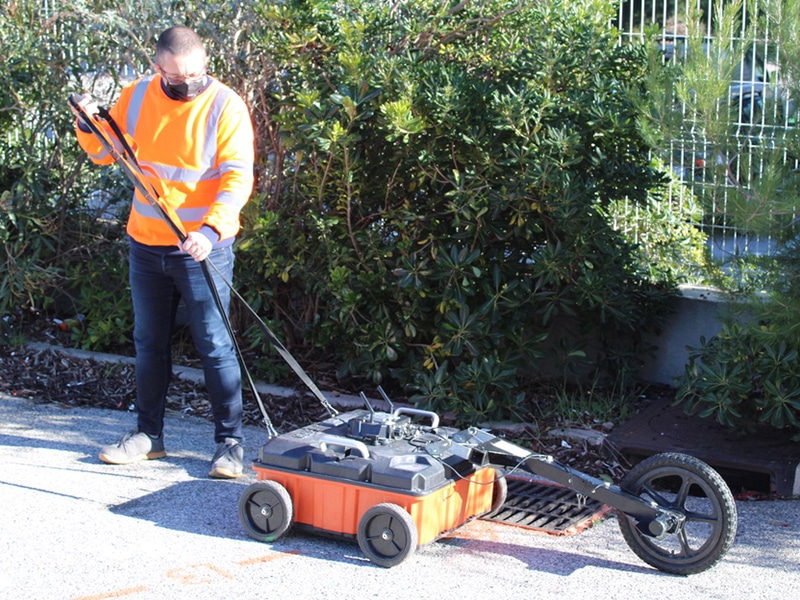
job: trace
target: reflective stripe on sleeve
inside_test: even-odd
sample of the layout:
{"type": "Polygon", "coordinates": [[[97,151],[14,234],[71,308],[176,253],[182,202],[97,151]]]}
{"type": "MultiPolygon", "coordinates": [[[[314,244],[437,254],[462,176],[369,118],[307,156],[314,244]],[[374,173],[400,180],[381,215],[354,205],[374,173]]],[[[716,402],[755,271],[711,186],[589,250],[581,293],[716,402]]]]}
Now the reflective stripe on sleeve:
{"type": "Polygon", "coordinates": [[[134,139],[136,139],[136,129],[143,100],[147,89],[154,76],[151,75],[140,80],[136,85],[131,95],[126,116],[126,132],[134,139]]]}

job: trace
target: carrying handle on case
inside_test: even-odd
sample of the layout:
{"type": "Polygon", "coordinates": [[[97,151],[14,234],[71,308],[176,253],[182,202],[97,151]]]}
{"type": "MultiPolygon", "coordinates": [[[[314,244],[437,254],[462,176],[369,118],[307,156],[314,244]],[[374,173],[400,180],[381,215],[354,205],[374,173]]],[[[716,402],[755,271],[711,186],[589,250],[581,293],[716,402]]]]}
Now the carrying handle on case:
{"type": "Polygon", "coordinates": [[[359,451],[363,458],[370,458],[369,450],[363,442],[344,437],[328,434],[320,436],[319,446],[322,451],[326,453],[328,445],[335,445],[354,449],[359,451]]]}
{"type": "Polygon", "coordinates": [[[401,407],[394,410],[393,417],[397,417],[401,414],[409,414],[421,416],[426,416],[431,418],[431,427],[435,428],[439,426],[439,422],[440,420],[438,414],[433,412],[420,409],[413,408],[407,407],[401,407]]]}

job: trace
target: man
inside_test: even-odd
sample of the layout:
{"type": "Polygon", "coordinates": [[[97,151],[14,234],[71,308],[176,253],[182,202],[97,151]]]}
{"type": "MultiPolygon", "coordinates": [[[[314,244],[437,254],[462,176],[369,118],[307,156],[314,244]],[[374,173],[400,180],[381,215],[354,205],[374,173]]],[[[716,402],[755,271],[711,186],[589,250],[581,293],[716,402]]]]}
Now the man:
{"type": "MultiPolygon", "coordinates": [[[[187,234],[183,243],[140,193],[135,191],[127,227],[130,240],[130,281],[135,323],[137,429],[100,450],[99,460],[113,465],[166,457],[163,432],[166,393],[171,375],[171,336],[179,299],[183,297],[194,344],[200,356],[215,423],[216,449],[208,476],[216,478],[237,478],[243,472],[241,371],[234,346],[205,277],[202,263],[207,257],[215,268],[209,269],[227,313],[231,294],[225,282],[231,280],[234,259],[232,244],[240,226],[238,215],[252,192],[254,151],[253,127],[245,103],[235,92],[208,74],[205,45],[194,31],[185,27],[173,27],[163,32],[157,42],[153,75],[144,77],[124,88],[109,113],[125,135],[134,141],[138,161],[162,201],[175,213],[187,234]]],[[[113,159],[79,119],[76,133],[80,144],[94,162],[108,165],[113,159]]],[[[92,116],[99,109],[89,95],[82,96],[77,103],[92,116]]]]}

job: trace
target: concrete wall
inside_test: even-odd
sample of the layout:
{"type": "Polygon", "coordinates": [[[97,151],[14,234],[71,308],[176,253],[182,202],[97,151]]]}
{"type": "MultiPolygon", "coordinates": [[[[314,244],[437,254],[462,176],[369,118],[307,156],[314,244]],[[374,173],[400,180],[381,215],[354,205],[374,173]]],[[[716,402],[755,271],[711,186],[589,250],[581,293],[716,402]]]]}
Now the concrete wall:
{"type": "Polygon", "coordinates": [[[688,361],[687,347],[699,347],[701,338],[709,339],[719,332],[722,326],[721,318],[726,310],[727,302],[720,294],[711,288],[682,287],[680,296],[675,299],[675,310],[660,336],[653,336],[647,340],[657,347],[655,357],[647,357],[640,377],[645,381],[674,385],[674,378],[682,374],[688,361]]]}

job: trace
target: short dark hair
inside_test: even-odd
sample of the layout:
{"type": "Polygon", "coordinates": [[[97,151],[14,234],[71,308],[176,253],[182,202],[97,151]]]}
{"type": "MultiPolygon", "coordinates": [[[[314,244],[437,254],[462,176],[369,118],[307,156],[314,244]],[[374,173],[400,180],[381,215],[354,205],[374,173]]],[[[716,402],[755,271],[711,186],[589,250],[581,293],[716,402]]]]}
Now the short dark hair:
{"type": "Polygon", "coordinates": [[[164,53],[168,53],[178,56],[184,56],[196,50],[200,50],[205,54],[205,45],[199,36],[190,28],[183,26],[176,26],[168,29],[161,33],[157,41],[156,48],[156,58],[164,53]]]}

